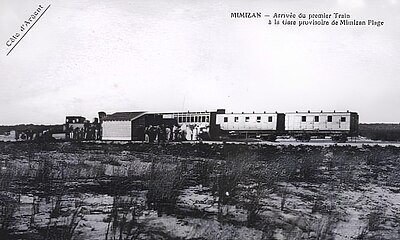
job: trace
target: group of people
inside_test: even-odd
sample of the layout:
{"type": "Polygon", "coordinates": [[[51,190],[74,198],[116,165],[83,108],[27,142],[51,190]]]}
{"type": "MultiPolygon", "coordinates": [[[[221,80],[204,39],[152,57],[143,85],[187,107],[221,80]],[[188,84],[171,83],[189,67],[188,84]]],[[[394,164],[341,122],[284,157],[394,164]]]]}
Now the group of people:
{"type": "Polygon", "coordinates": [[[150,143],[158,142],[159,143],[166,143],[170,141],[174,141],[197,140],[201,140],[200,134],[202,130],[199,125],[185,125],[181,126],[177,125],[168,126],[164,124],[158,125],[150,125],[146,127],[144,132],[145,136],[145,142],[150,143]]]}
{"type": "Polygon", "coordinates": [[[66,137],[67,139],[80,140],[101,140],[101,128],[100,124],[90,124],[89,122],[85,122],[83,126],[83,127],[76,126],[72,125],[69,125],[66,130],[66,137]]]}

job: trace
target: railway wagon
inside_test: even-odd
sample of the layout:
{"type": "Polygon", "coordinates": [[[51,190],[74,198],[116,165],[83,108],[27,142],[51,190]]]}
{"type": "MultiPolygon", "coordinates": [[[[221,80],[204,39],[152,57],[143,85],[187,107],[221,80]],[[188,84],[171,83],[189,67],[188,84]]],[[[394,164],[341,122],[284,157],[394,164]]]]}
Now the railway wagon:
{"type": "Polygon", "coordinates": [[[269,113],[265,112],[261,113],[246,113],[231,113],[217,114],[216,119],[216,123],[220,130],[220,138],[252,138],[259,137],[266,140],[275,140],[277,135],[284,133],[284,123],[285,115],[282,113],[269,113]]]}
{"type": "Polygon", "coordinates": [[[217,113],[224,113],[224,109],[219,109],[216,111],[209,111],[193,112],[189,111],[185,112],[163,112],[155,113],[161,116],[164,121],[169,120],[174,120],[179,130],[181,135],[180,140],[196,140],[201,139],[205,140],[216,139],[216,128],[215,121],[217,113]]]}
{"type": "Polygon", "coordinates": [[[344,112],[335,112],[337,111],[329,112],[309,112],[290,112],[285,114],[285,130],[287,134],[291,135],[300,140],[309,140],[313,136],[325,137],[330,136],[335,141],[346,141],[349,136],[358,136],[358,128],[359,118],[357,113],[348,111],[344,112]]]}

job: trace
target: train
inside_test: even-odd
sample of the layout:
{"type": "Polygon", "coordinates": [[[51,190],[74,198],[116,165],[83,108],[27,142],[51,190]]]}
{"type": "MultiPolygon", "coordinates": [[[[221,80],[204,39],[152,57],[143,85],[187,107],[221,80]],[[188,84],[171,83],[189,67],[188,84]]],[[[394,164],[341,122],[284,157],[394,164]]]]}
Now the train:
{"type": "Polygon", "coordinates": [[[336,142],[346,142],[348,137],[354,137],[358,136],[358,132],[359,118],[358,113],[349,111],[339,112],[334,111],[330,112],[313,112],[309,111],[305,112],[297,112],[277,113],[279,112],[271,113],[229,113],[218,114],[216,123],[219,127],[220,131],[220,137],[255,138],[259,138],[266,140],[274,141],[277,136],[286,136],[293,137],[297,140],[304,141],[309,141],[312,137],[321,138],[329,137],[336,142]]]}
{"type": "Polygon", "coordinates": [[[115,141],[113,140],[132,141],[160,142],[194,140],[210,140],[257,139],[269,141],[274,141],[279,137],[292,137],[300,141],[308,141],[312,138],[330,138],[336,142],[346,142],[348,138],[358,136],[359,116],[357,112],[345,111],[321,111],[289,112],[283,113],[277,112],[227,113],[224,108],[213,111],[188,112],[118,112],[111,114],[100,112],[93,124],[86,123],[87,127],[83,127],[83,120],[78,117],[67,117],[66,123],[68,131],[68,138],[73,139],[71,132],[81,132],[80,136],[90,136],[90,140],[115,141]],[[82,129],[76,130],[73,124],[71,124],[71,120],[77,119],[82,129]],[[87,134],[85,129],[90,129],[90,125],[94,134],[87,134]]]}

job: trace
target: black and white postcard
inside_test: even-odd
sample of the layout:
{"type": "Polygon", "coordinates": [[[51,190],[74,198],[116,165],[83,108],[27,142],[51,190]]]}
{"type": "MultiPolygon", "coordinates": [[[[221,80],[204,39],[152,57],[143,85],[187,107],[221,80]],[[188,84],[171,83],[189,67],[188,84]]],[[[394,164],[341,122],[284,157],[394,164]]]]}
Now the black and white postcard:
{"type": "Polygon", "coordinates": [[[160,0],[0,0],[0,239],[71,240],[147,240],[151,239],[234,240],[301,240],[400,239],[400,0],[160,0]]]}

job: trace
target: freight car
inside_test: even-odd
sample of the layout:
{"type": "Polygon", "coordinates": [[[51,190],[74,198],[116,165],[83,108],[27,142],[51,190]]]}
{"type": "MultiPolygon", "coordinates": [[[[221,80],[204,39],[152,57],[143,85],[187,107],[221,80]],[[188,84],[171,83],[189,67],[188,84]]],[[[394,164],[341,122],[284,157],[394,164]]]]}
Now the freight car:
{"type": "Polygon", "coordinates": [[[359,117],[357,113],[348,111],[344,112],[322,112],[324,111],[314,112],[306,111],[308,112],[295,112],[285,113],[285,130],[286,134],[293,136],[298,140],[309,141],[312,136],[321,137],[331,137],[333,141],[340,142],[345,142],[348,137],[353,137],[358,135],[358,131],[359,117]]]}

